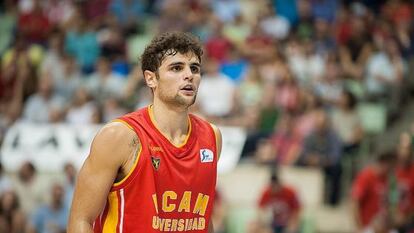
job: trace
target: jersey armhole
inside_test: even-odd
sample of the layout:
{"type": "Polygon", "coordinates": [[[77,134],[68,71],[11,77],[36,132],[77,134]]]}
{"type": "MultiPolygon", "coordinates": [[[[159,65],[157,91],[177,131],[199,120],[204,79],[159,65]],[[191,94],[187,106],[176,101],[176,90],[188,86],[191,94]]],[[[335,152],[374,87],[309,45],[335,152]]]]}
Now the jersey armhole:
{"type": "Polygon", "coordinates": [[[121,188],[127,184],[127,182],[126,182],[131,176],[137,168],[141,155],[141,153],[143,149],[142,142],[140,138],[138,133],[136,131],[127,121],[120,119],[116,119],[110,122],[118,122],[123,124],[129,128],[130,129],[134,131],[138,138],[139,142],[139,148],[136,152],[135,154],[136,158],[131,168],[128,172],[126,176],[119,181],[114,183],[111,188],[112,191],[121,188]]]}
{"type": "Polygon", "coordinates": [[[219,142],[219,138],[218,133],[219,135],[219,130],[217,126],[211,123],[209,123],[209,124],[212,129],[214,133],[216,148],[217,156],[217,158],[218,156],[217,161],[220,159],[222,147],[222,139],[221,142],[219,142]],[[219,143],[221,143],[220,148],[219,147],[219,143]]]}

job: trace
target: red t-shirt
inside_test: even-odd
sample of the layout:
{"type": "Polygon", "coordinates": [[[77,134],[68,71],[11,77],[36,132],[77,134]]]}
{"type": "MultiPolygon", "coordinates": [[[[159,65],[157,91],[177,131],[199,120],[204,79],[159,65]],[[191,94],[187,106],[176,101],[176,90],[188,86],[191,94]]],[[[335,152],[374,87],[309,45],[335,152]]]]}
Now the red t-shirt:
{"type": "Polygon", "coordinates": [[[217,155],[215,134],[213,129],[209,123],[193,115],[189,116],[190,124],[189,135],[185,144],[179,147],[172,144],[154,125],[150,108],[144,108],[119,118],[130,126],[137,133],[142,146],[132,171],[121,181],[114,184],[108,196],[108,200],[105,209],[96,220],[94,226],[94,232],[142,233],[168,232],[173,231],[195,233],[207,233],[215,197],[215,191],[217,171],[217,155]]]}
{"type": "Polygon", "coordinates": [[[383,209],[386,198],[387,188],[387,178],[379,176],[373,167],[368,167],[361,171],[354,182],[352,189],[352,197],[358,204],[359,209],[358,210],[362,225],[365,226],[369,225],[373,218],[383,209]]]}
{"type": "Polygon", "coordinates": [[[47,39],[47,36],[51,26],[47,16],[42,13],[31,12],[29,13],[23,14],[19,16],[18,23],[18,28],[23,34],[27,39],[30,43],[45,43],[47,39]]]}
{"type": "Polygon", "coordinates": [[[259,202],[259,207],[263,209],[266,208],[270,208],[273,214],[273,224],[276,226],[287,226],[287,225],[294,214],[298,212],[300,208],[300,204],[296,194],[294,190],[289,187],[283,186],[277,191],[272,191],[271,185],[265,189],[262,195],[259,202]]]}
{"type": "Polygon", "coordinates": [[[414,211],[414,163],[406,167],[398,166],[396,169],[396,174],[398,186],[399,200],[398,206],[400,211],[405,214],[409,214],[409,213],[414,211]]]}

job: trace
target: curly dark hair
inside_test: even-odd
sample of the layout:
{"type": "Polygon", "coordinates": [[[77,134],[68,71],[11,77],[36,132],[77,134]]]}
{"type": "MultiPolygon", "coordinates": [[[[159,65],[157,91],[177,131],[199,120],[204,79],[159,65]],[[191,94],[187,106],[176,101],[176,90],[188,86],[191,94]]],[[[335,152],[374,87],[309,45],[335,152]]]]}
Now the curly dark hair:
{"type": "Polygon", "coordinates": [[[201,43],[199,39],[189,33],[183,32],[166,32],[152,39],[151,43],[146,47],[141,57],[142,71],[148,70],[154,72],[156,72],[161,65],[162,62],[165,57],[171,55],[175,55],[177,52],[183,54],[190,52],[194,53],[197,57],[200,62],[203,54],[203,51],[201,43]]]}

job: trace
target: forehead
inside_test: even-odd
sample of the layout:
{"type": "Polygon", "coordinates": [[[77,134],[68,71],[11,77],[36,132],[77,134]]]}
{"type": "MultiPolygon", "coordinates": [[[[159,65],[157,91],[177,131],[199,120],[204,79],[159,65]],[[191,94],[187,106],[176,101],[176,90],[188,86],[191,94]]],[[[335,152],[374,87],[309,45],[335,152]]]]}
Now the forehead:
{"type": "Polygon", "coordinates": [[[188,64],[195,63],[200,63],[200,62],[197,56],[192,52],[185,53],[185,54],[177,52],[177,53],[170,55],[168,55],[163,59],[161,64],[160,67],[165,66],[167,66],[174,63],[190,63],[188,64]]]}

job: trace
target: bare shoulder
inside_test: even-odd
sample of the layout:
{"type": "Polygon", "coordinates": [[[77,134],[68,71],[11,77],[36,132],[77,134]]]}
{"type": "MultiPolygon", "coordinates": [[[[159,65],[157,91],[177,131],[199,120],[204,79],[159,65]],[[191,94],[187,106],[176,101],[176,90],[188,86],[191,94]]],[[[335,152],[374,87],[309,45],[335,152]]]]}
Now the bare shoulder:
{"type": "Polygon", "coordinates": [[[135,150],[139,144],[139,139],[135,132],[129,127],[125,124],[120,122],[110,122],[103,127],[97,134],[94,139],[92,143],[90,156],[92,160],[95,157],[105,157],[110,161],[120,165],[124,163],[128,158],[131,152],[131,150],[135,150]]]}
{"type": "Polygon", "coordinates": [[[214,131],[216,140],[217,149],[218,157],[220,158],[221,151],[222,147],[222,135],[220,129],[215,125],[211,123],[210,124],[214,131]]]}

